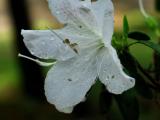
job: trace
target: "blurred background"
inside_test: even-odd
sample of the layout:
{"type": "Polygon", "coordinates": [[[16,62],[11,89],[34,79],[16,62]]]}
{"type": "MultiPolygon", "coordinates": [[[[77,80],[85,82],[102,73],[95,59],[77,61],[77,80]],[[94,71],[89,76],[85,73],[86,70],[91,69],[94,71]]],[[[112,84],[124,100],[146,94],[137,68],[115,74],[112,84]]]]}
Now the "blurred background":
{"type": "MultiPolygon", "coordinates": [[[[18,58],[16,54],[21,53],[33,57],[27,50],[24,45],[20,33],[20,29],[47,29],[48,27],[57,28],[59,27],[58,21],[52,16],[48,8],[46,0],[0,0],[0,120],[65,120],[105,120],[107,119],[104,116],[100,115],[98,108],[98,94],[99,96],[98,84],[92,88],[91,93],[87,99],[86,103],[81,103],[84,105],[79,105],[73,113],[74,114],[67,115],[57,112],[54,108],[54,106],[48,104],[45,98],[43,88],[45,76],[48,68],[43,68],[32,62],[22,58],[18,58]],[[82,110],[77,109],[82,107],[82,110]]],[[[138,0],[113,0],[115,8],[115,33],[122,33],[122,20],[124,15],[127,15],[129,22],[131,31],[137,30],[139,31],[148,32],[145,25],[143,16],[141,14],[138,7],[138,0]]],[[[160,107],[156,106],[151,100],[140,99],[141,106],[140,107],[140,120],[160,120],[160,107]]],[[[152,50],[148,48],[141,45],[136,45],[131,48],[132,53],[139,61],[144,67],[148,67],[148,66],[152,61],[152,50]]],[[[160,13],[156,9],[155,0],[144,0],[145,9],[149,13],[158,17],[160,17],[160,13]]],[[[115,104],[115,106],[110,114],[111,117],[106,120],[108,120],[121,120],[122,118],[115,104]]]]}

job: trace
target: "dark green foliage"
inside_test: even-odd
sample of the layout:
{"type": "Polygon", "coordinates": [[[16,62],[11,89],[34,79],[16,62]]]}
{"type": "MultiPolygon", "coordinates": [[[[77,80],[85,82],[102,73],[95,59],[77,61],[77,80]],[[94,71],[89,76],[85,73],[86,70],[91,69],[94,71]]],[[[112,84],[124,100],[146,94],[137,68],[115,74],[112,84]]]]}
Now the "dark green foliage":
{"type": "Polygon", "coordinates": [[[141,32],[135,31],[136,32],[132,32],[128,33],[128,38],[134,39],[140,41],[146,41],[150,40],[150,37],[146,34],[141,32]]]}
{"type": "Polygon", "coordinates": [[[152,90],[146,82],[143,77],[138,74],[137,73],[136,80],[136,84],[135,88],[138,94],[147,99],[153,99],[153,91],[152,90]]]}
{"type": "Polygon", "coordinates": [[[105,88],[100,94],[99,101],[100,106],[100,110],[102,114],[107,114],[109,111],[112,105],[112,93],[111,95],[108,91],[107,92],[105,88]]]}
{"type": "Polygon", "coordinates": [[[120,112],[121,112],[124,119],[125,120],[138,120],[139,118],[139,105],[137,99],[135,95],[134,90],[129,90],[131,91],[128,91],[120,95],[116,95],[115,98],[116,101],[118,106],[119,106],[120,112]]]}
{"type": "Polygon", "coordinates": [[[142,75],[138,72],[139,68],[140,67],[138,62],[136,60],[129,52],[125,51],[124,51],[120,54],[120,58],[121,60],[123,65],[130,75],[136,79],[136,82],[135,89],[139,95],[140,95],[148,99],[154,98],[153,97],[152,91],[149,87],[142,75]]]}

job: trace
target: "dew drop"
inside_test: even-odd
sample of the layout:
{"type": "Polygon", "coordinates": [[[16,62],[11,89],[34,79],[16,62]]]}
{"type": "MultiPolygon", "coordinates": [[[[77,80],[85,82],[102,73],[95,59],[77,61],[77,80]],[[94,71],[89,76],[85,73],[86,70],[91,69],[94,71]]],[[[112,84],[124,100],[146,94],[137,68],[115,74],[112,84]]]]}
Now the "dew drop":
{"type": "Polygon", "coordinates": [[[70,82],[73,80],[70,78],[66,79],[70,82]]]}
{"type": "Polygon", "coordinates": [[[116,77],[113,75],[110,77],[113,79],[116,77]]]}
{"type": "Polygon", "coordinates": [[[79,27],[80,28],[82,28],[81,24],[79,27]]]}

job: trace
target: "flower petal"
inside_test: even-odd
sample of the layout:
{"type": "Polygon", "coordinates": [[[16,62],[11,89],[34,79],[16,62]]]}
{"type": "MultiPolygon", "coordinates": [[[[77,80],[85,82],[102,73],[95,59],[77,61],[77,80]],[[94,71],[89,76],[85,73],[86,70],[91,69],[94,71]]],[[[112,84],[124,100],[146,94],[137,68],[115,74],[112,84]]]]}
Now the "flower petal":
{"type": "Polygon", "coordinates": [[[63,111],[65,113],[71,113],[72,112],[74,107],[66,107],[68,108],[60,109],[60,111],[63,111]]]}
{"type": "Polygon", "coordinates": [[[104,42],[106,45],[111,43],[113,33],[114,25],[114,16],[113,14],[114,10],[113,5],[111,0],[97,0],[96,2],[92,2],[92,8],[94,12],[94,13],[96,16],[97,22],[98,20],[98,25],[99,25],[104,38],[104,42]]]}
{"type": "Polygon", "coordinates": [[[77,44],[81,51],[82,50],[86,48],[90,48],[88,47],[98,44],[96,45],[100,44],[101,40],[100,42],[99,37],[92,33],[91,31],[83,29],[84,28],[78,28],[73,25],[69,24],[71,25],[67,25],[62,28],[63,29],[54,30],[56,33],[64,39],[70,39],[68,40],[72,43],[77,43],[77,44]]]}
{"type": "Polygon", "coordinates": [[[40,58],[46,59],[50,59],[65,60],[71,58],[77,54],[67,45],[63,43],[63,39],[62,41],[59,37],[52,33],[52,31],[48,30],[22,30],[21,34],[22,34],[24,38],[24,42],[26,46],[31,53],[32,54],[40,58]]]}
{"type": "Polygon", "coordinates": [[[56,16],[60,22],[64,23],[68,22],[67,23],[70,21],[72,21],[71,17],[76,15],[76,11],[75,10],[78,4],[80,4],[79,0],[48,0],[48,4],[51,11],[54,17],[55,16],[56,16]]]}
{"type": "Polygon", "coordinates": [[[91,1],[89,0],[85,1],[77,0],[48,0],[49,6],[53,15],[57,17],[58,20],[64,24],[70,24],[74,26],[75,28],[79,29],[79,28],[83,30],[92,31],[92,34],[95,33],[97,34],[96,27],[97,29],[97,22],[94,15],[92,10],[91,9],[91,1]]]}
{"type": "Polygon", "coordinates": [[[135,83],[135,80],[124,73],[119,59],[118,58],[117,54],[115,50],[112,46],[109,46],[107,50],[107,48],[105,48],[100,51],[100,55],[98,59],[98,73],[100,81],[105,85],[109,92],[116,94],[120,94],[125,91],[133,87],[135,83]]]}
{"type": "Polygon", "coordinates": [[[80,102],[83,101],[87,92],[90,88],[92,83],[93,85],[97,75],[96,68],[96,60],[94,57],[95,53],[91,58],[91,54],[89,55],[84,54],[86,55],[82,56],[79,56],[66,61],[57,62],[51,70],[49,71],[45,81],[45,94],[47,98],[48,102],[49,102],[52,104],[54,104],[57,109],[62,112],[68,113],[72,112],[72,108],[80,102]]]}

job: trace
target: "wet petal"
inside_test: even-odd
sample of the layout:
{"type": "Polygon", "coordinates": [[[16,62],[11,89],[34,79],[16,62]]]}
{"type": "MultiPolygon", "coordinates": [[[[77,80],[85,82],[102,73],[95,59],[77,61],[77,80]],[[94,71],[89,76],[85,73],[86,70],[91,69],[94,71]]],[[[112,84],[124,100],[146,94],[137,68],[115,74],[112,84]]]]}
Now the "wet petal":
{"type": "Polygon", "coordinates": [[[54,104],[57,109],[62,112],[69,113],[71,112],[73,107],[82,101],[84,101],[85,96],[87,92],[94,83],[95,80],[97,75],[96,68],[96,61],[93,54],[87,55],[85,54],[84,56],[73,58],[67,61],[61,62],[57,62],[57,64],[49,71],[45,81],[45,94],[47,98],[48,102],[49,102],[52,104],[54,104]]]}
{"type": "Polygon", "coordinates": [[[100,53],[100,55],[98,59],[98,73],[100,81],[104,84],[109,92],[116,94],[120,94],[125,91],[133,87],[135,83],[135,80],[127,75],[123,72],[122,66],[115,50],[111,45],[109,48],[110,49],[104,48],[100,53]]]}
{"type": "Polygon", "coordinates": [[[71,58],[76,55],[74,51],[67,45],[64,44],[63,41],[49,30],[22,30],[22,34],[24,38],[24,42],[26,46],[31,53],[32,54],[40,58],[46,59],[50,59],[65,60],[71,58]]]}

